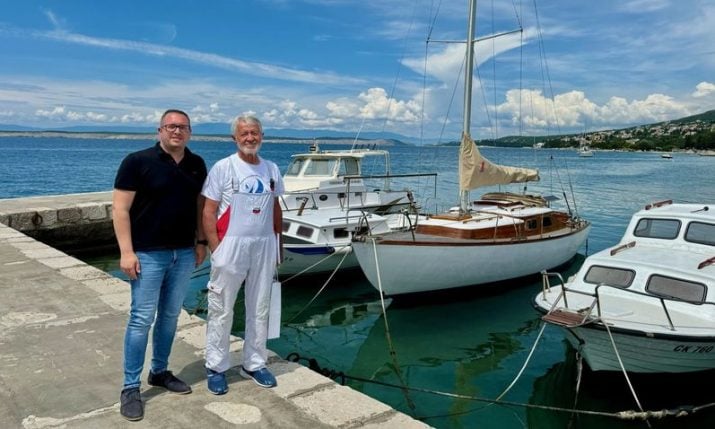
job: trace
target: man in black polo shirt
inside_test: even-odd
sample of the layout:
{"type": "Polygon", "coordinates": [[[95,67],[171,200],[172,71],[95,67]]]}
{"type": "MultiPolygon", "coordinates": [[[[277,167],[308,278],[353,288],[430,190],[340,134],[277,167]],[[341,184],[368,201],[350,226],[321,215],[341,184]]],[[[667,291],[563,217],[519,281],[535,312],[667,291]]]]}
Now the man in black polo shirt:
{"type": "Polygon", "coordinates": [[[144,412],[140,391],[141,377],[150,328],[153,324],[153,355],[147,384],[163,387],[173,393],[190,394],[192,389],[168,370],[168,362],[179,316],[192,272],[206,257],[206,240],[198,221],[203,201],[200,193],[207,171],[203,159],[186,148],[191,134],[190,120],[187,114],[179,110],[168,110],[162,115],[158,131],[159,141],[153,147],[130,154],[122,161],[116,176],[113,195],[113,224],[120,250],[120,269],[129,277],[131,285],[131,309],[124,340],[124,383],[120,398],[120,413],[128,420],[141,420],[144,412]]]}

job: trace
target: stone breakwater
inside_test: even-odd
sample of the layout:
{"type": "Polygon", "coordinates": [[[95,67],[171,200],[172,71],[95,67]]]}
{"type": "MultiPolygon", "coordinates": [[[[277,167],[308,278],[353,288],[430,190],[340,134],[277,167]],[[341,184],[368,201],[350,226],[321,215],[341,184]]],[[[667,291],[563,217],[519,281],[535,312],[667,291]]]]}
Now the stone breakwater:
{"type": "Polygon", "coordinates": [[[96,249],[113,249],[116,245],[112,225],[112,192],[107,192],[88,193],[33,197],[13,199],[0,199],[0,223],[10,227],[44,243],[50,243],[53,247],[70,252],[89,251],[96,249]]]}

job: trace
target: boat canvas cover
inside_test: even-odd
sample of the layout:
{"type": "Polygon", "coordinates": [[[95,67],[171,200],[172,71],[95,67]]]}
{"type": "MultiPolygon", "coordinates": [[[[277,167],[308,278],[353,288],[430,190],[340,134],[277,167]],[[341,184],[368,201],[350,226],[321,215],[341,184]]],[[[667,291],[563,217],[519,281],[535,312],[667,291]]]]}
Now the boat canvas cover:
{"type": "Polygon", "coordinates": [[[476,145],[468,133],[463,133],[460,149],[460,190],[466,191],[485,186],[498,185],[503,185],[513,183],[519,183],[539,180],[539,175],[537,170],[525,168],[521,168],[497,165],[492,163],[481,155],[476,145]]]}

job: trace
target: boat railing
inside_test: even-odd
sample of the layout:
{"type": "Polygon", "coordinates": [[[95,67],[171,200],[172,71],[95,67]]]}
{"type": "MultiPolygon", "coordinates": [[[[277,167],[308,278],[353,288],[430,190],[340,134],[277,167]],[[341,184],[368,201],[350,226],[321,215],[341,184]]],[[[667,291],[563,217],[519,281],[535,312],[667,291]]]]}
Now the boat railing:
{"type": "Polygon", "coordinates": [[[666,304],[666,301],[684,302],[688,302],[681,299],[664,297],[662,296],[657,296],[643,292],[632,290],[610,285],[603,283],[599,283],[595,289],[595,294],[597,301],[599,317],[602,312],[601,296],[600,293],[601,288],[611,288],[620,291],[659,301],[668,322],[669,328],[672,331],[677,331],[674,325],[669,311],[666,304]]]}
{"type": "Polygon", "coordinates": [[[433,182],[433,194],[436,199],[437,192],[437,173],[416,173],[414,174],[397,174],[375,175],[347,175],[342,178],[346,184],[346,190],[349,198],[350,193],[351,183],[360,180],[360,181],[374,179],[384,179],[384,188],[386,191],[391,190],[391,180],[396,179],[423,178],[432,178],[433,182]]]}
{"type": "MultiPolygon", "coordinates": [[[[338,221],[343,221],[347,224],[349,220],[354,219],[359,219],[370,214],[369,212],[361,211],[361,213],[359,214],[353,215],[349,215],[332,217],[328,218],[328,222],[331,223],[338,221]]],[[[351,211],[356,211],[361,209],[351,209],[353,210],[348,210],[351,211]]]]}
{"type": "MultiPolygon", "coordinates": [[[[559,285],[553,287],[559,287],[561,291],[559,296],[554,303],[551,310],[553,310],[558,303],[563,299],[565,308],[569,308],[566,293],[568,289],[565,285],[565,282],[561,273],[556,272],[552,272],[542,271],[542,291],[545,297],[546,292],[550,291],[552,287],[549,277],[555,277],[559,280],[559,285]]],[[[579,291],[572,291],[575,293],[580,293],[586,295],[593,295],[588,293],[579,291]]]]}
{"type": "Polygon", "coordinates": [[[584,320],[589,318],[595,306],[597,316],[600,320],[603,314],[603,307],[601,293],[601,288],[607,288],[614,289],[618,291],[637,295],[649,299],[658,300],[665,316],[668,322],[668,328],[672,331],[677,331],[673,322],[666,302],[676,302],[687,303],[695,305],[715,305],[715,303],[707,301],[697,303],[673,297],[659,296],[643,292],[628,289],[603,283],[597,284],[593,292],[582,291],[571,289],[567,287],[563,278],[560,273],[553,273],[542,271],[542,289],[544,294],[553,287],[560,287],[560,293],[558,297],[553,303],[549,313],[555,310],[562,299],[564,303],[564,308],[569,309],[567,294],[583,295],[592,297],[594,300],[588,310],[584,315],[584,320]],[[556,277],[559,281],[559,286],[552,286],[549,277],[556,277]]]}
{"type": "MultiPolygon", "coordinates": [[[[342,190],[330,191],[321,190],[317,192],[317,187],[316,190],[305,190],[288,192],[281,197],[284,201],[284,206],[287,210],[289,206],[285,200],[289,197],[294,198],[302,203],[304,199],[312,202],[311,208],[316,209],[321,205],[316,199],[316,195],[327,196],[334,196],[336,200],[340,203],[340,207],[344,209],[344,203],[341,201],[349,197],[346,191],[342,190]]],[[[360,197],[361,199],[360,204],[364,203],[364,192],[360,192],[360,195],[357,195],[353,198],[360,197]]]]}
{"type": "Polygon", "coordinates": [[[560,273],[553,273],[542,271],[542,292],[543,296],[552,288],[549,277],[556,277],[559,281],[559,286],[561,290],[558,297],[553,303],[547,314],[542,318],[547,321],[565,326],[578,326],[583,324],[590,319],[591,314],[596,304],[597,298],[591,293],[579,291],[571,291],[565,286],[565,282],[560,273]],[[585,313],[580,309],[576,311],[564,311],[558,308],[558,304],[563,298],[565,309],[570,310],[568,304],[567,292],[572,292],[576,294],[580,294],[593,297],[593,301],[585,313]]]}
{"type": "Polygon", "coordinates": [[[362,235],[360,231],[371,231],[370,222],[368,218],[368,213],[364,211],[361,211],[355,231],[355,235],[353,238],[358,235],[362,235]]]}

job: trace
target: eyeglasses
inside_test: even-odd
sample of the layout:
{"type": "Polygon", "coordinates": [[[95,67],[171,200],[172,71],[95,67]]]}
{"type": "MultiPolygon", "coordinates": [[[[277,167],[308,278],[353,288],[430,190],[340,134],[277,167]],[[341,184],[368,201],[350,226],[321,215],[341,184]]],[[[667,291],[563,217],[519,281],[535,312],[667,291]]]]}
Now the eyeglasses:
{"type": "Polygon", "coordinates": [[[165,124],[160,127],[168,132],[172,133],[178,130],[179,131],[183,133],[189,132],[192,130],[191,129],[190,125],[174,124],[165,124]]]}

